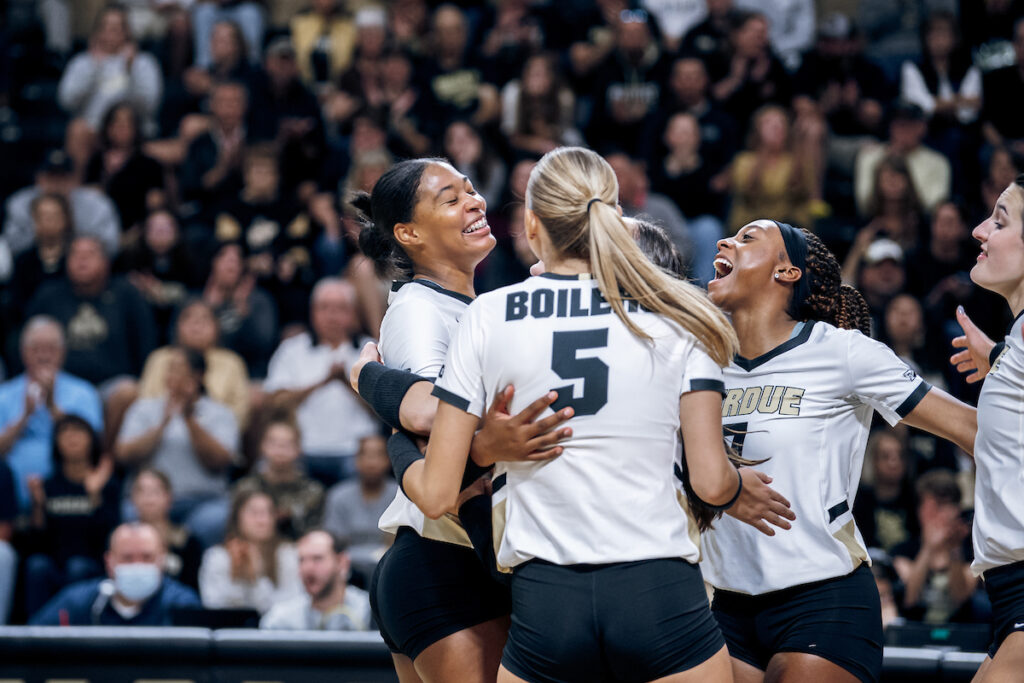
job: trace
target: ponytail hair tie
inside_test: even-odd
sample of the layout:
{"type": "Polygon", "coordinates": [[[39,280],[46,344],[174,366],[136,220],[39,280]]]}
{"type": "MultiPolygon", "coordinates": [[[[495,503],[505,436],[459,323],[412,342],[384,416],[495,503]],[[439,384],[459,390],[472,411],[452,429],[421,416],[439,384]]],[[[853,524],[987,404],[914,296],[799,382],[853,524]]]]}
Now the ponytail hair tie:
{"type": "Polygon", "coordinates": [[[590,200],[589,201],[586,208],[586,211],[589,215],[590,210],[592,206],[595,202],[599,202],[603,201],[597,197],[595,197],[590,200]]]}

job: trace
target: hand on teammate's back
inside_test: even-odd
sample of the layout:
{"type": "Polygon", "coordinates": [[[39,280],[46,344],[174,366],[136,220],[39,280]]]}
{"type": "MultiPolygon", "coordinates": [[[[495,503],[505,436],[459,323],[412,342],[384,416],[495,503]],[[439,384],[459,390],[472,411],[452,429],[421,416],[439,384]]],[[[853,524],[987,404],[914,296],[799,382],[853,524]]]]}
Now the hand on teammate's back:
{"type": "Polygon", "coordinates": [[[989,356],[996,343],[989,338],[976,326],[966,313],[962,306],[958,306],[956,313],[957,320],[965,334],[953,339],[952,346],[963,350],[951,356],[950,361],[962,375],[971,372],[965,378],[967,383],[975,383],[981,381],[987,374],[990,368],[989,356]]]}
{"type": "Polygon", "coordinates": [[[767,536],[774,536],[775,532],[770,525],[787,530],[792,528],[788,520],[795,520],[796,516],[790,508],[790,504],[788,500],[769,486],[773,478],[762,472],[748,468],[740,468],[739,472],[743,480],[743,489],[738,499],[726,513],[731,516],[754,527],[767,536]]]}
{"type": "Polygon", "coordinates": [[[563,449],[558,443],[573,434],[571,428],[556,429],[560,425],[573,416],[573,408],[566,408],[540,420],[536,420],[557,398],[557,392],[549,392],[534,401],[522,411],[514,416],[509,413],[509,408],[515,389],[509,385],[498,394],[481,422],[481,428],[474,437],[471,448],[471,457],[476,464],[486,467],[500,461],[534,461],[551,459],[561,454],[563,449]]]}

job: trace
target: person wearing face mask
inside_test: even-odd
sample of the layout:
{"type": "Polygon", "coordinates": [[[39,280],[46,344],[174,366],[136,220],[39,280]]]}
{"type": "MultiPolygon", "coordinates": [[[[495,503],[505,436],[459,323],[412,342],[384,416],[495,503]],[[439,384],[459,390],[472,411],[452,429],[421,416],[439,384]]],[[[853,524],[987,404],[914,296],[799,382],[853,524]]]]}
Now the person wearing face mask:
{"type": "Polygon", "coordinates": [[[195,591],[163,575],[165,544],[156,528],[144,523],[128,523],[117,527],[111,535],[109,549],[105,556],[107,578],[82,581],[65,588],[29,620],[30,625],[91,625],[170,626],[172,611],[179,608],[197,608],[201,605],[195,591]]]}

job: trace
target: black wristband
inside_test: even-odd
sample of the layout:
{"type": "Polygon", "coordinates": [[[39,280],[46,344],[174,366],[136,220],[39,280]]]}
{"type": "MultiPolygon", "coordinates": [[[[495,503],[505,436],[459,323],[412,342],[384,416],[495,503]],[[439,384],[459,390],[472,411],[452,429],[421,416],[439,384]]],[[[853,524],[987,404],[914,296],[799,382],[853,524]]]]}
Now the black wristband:
{"type": "Polygon", "coordinates": [[[407,433],[398,431],[389,438],[387,445],[387,450],[398,485],[405,494],[403,482],[404,475],[408,468],[414,463],[425,458],[423,454],[407,433]]]}
{"type": "Polygon", "coordinates": [[[358,378],[358,391],[360,395],[382,420],[394,429],[403,429],[400,418],[401,403],[409,389],[416,383],[429,380],[410,372],[390,369],[378,362],[370,362],[363,367],[358,378]]]}
{"type": "MultiPolygon", "coordinates": [[[[738,499],[743,489],[743,480],[739,468],[737,468],[738,482],[737,490],[731,499],[722,505],[713,505],[701,500],[704,506],[713,511],[718,512],[726,511],[733,506],[738,499]]],[[[696,496],[695,491],[694,494],[696,496]]]]}
{"type": "Polygon", "coordinates": [[[1005,347],[1005,342],[997,342],[991,351],[988,358],[990,367],[993,365],[998,357],[1002,352],[1005,347]]]}

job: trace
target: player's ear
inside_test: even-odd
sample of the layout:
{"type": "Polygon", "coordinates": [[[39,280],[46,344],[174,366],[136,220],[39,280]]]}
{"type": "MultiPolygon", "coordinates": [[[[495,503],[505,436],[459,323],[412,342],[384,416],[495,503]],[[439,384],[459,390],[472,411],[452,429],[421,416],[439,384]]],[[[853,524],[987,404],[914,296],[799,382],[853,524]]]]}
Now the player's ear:
{"type": "Polygon", "coordinates": [[[414,223],[397,223],[394,228],[393,233],[396,240],[402,247],[406,247],[419,244],[421,241],[421,236],[414,223]]]}
{"type": "Polygon", "coordinates": [[[794,265],[789,264],[777,267],[774,274],[774,278],[781,283],[794,283],[800,280],[802,276],[802,270],[794,265]]]}
{"type": "Polygon", "coordinates": [[[540,227],[540,222],[535,213],[531,209],[527,208],[524,211],[524,225],[525,235],[528,240],[536,240],[540,227]]]}

